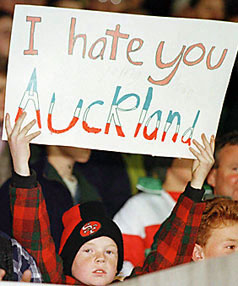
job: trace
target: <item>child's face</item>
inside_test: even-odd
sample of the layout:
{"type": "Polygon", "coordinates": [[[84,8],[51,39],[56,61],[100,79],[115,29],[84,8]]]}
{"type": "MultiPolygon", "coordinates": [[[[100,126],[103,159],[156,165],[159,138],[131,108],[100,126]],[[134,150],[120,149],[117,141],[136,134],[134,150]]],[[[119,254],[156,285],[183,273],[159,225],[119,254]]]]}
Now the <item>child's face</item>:
{"type": "Polygon", "coordinates": [[[211,231],[211,235],[208,240],[205,246],[204,248],[203,246],[204,258],[205,258],[221,256],[230,254],[236,251],[238,251],[238,223],[233,223],[235,224],[229,224],[228,226],[224,225],[223,225],[218,228],[211,231]]]}
{"type": "Polygon", "coordinates": [[[90,149],[74,147],[64,146],[59,146],[60,149],[62,153],[70,158],[71,158],[76,162],[82,163],[86,163],[89,159],[91,154],[91,150],[90,149]]]}
{"type": "Polygon", "coordinates": [[[72,266],[72,273],[73,277],[77,279],[81,282],[87,285],[103,286],[111,283],[114,279],[117,272],[118,252],[117,245],[112,239],[108,237],[103,236],[91,240],[82,245],[74,259],[72,266]]]}
{"type": "Polygon", "coordinates": [[[208,182],[214,189],[214,195],[230,196],[234,200],[238,200],[238,145],[230,145],[226,144],[219,152],[218,159],[218,167],[212,170],[208,177],[208,182]]]}

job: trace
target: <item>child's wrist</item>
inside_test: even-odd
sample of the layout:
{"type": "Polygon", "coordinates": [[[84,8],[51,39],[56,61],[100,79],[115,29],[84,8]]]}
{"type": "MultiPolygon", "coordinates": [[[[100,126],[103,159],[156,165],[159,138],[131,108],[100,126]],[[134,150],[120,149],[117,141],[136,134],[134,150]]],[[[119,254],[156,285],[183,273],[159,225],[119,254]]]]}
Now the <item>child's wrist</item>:
{"type": "Polygon", "coordinates": [[[28,164],[24,165],[25,164],[14,164],[14,172],[21,176],[30,176],[30,170],[28,164]]]}
{"type": "Polygon", "coordinates": [[[192,179],[190,183],[191,187],[195,188],[196,189],[201,189],[203,185],[204,180],[198,179],[200,178],[192,178],[192,179]]]}

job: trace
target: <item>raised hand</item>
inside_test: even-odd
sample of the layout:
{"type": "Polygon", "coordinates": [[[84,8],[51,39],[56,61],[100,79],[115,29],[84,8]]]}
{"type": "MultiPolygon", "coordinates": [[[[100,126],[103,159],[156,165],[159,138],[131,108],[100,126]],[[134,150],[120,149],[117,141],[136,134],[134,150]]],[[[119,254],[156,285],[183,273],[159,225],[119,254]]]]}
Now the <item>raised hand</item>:
{"type": "Polygon", "coordinates": [[[28,163],[30,156],[30,149],[29,145],[31,141],[38,136],[42,132],[38,131],[28,135],[28,133],[37,121],[33,120],[24,127],[22,129],[22,124],[26,116],[26,112],[23,112],[22,114],[16,122],[12,129],[10,121],[10,116],[7,112],[5,120],[6,131],[8,138],[8,142],[13,162],[14,171],[18,174],[24,176],[30,175],[30,171],[28,163]]]}
{"type": "Polygon", "coordinates": [[[215,146],[215,139],[212,135],[209,142],[206,137],[204,133],[201,136],[203,144],[203,147],[200,143],[194,139],[193,144],[198,148],[199,152],[194,149],[191,147],[189,148],[192,153],[197,159],[194,160],[192,168],[192,176],[191,185],[192,187],[200,189],[202,187],[205,180],[208,174],[214,163],[214,157],[213,157],[215,146]]]}

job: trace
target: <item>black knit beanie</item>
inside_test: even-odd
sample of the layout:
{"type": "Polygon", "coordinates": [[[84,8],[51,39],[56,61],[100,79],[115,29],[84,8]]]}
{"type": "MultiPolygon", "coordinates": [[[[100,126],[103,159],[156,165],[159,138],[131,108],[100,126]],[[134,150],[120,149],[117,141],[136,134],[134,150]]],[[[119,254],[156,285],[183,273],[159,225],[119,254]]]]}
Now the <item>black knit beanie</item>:
{"type": "Polygon", "coordinates": [[[71,270],[74,259],[78,251],[83,244],[93,239],[98,237],[105,236],[110,238],[116,243],[118,250],[118,254],[117,273],[119,273],[122,267],[123,261],[123,244],[122,235],[120,230],[118,226],[110,218],[106,216],[102,203],[94,201],[93,202],[89,202],[79,205],[77,205],[68,210],[63,216],[64,231],[62,235],[59,253],[63,260],[64,275],[72,276],[71,270]]]}

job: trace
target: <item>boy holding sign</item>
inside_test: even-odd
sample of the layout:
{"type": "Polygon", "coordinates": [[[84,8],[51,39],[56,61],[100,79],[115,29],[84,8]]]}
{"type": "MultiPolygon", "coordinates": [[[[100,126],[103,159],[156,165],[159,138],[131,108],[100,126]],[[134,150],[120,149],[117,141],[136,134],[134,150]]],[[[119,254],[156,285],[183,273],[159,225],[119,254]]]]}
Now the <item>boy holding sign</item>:
{"type": "MultiPolygon", "coordinates": [[[[22,123],[27,113],[23,113],[12,129],[9,115],[6,116],[6,129],[10,148],[13,160],[14,172],[12,179],[12,186],[10,190],[13,216],[13,227],[14,235],[36,259],[43,275],[44,282],[86,285],[108,285],[114,280],[117,273],[121,270],[123,259],[123,248],[120,230],[110,219],[106,218],[101,210],[97,211],[93,205],[78,205],[70,209],[63,217],[65,228],[61,241],[60,256],[56,252],[50,232],[48,216],[40,186],[36,181],[35,174],[30,172],[28,162],[30,155],[29,144],[31,140],[39,135],[40,131],[27,135],[36,121],[31,122],[22,129],[22,123]]],[[[204,146],[200,145],[195,139],[194,143],[199,152],[189,148],[197,159],[193,162],[192,179],[185,191],[180,197],[171,215],[161,227],[158,233],[159,244],[156,250],[152,255],[156,254],[155,260],[146,262],[146,267],[141,271],[135,270],[133,276],[162,269],[179,264],[191,261],[192,253],[195,244],[200,223],[205,204],[200,202],[204,192],[200,189],[213,163],[214,137],[208,142],[203,134],[202,139],[204,146]],[[170,254],[169,261],[166,255],[170,254]],[[188,233],[188,229],[193,230],[188,233]]]]}

